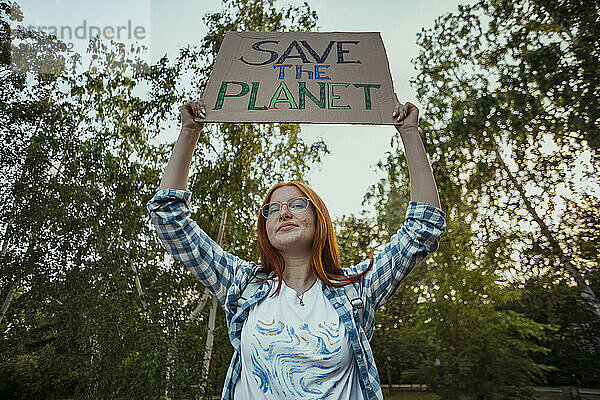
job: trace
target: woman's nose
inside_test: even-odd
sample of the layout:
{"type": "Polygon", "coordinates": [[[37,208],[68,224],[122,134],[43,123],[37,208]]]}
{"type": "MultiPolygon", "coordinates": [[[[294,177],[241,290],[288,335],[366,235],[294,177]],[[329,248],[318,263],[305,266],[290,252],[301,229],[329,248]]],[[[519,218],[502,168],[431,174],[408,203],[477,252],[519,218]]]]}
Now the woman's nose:
{"type": "Polygon", "coordinates": [[[281,220],[290,218],[291,216],[291,212],[290,212],[288,207],[287,204],[283,204],[281,209],[280,212],[280,218],[281,220]]]}

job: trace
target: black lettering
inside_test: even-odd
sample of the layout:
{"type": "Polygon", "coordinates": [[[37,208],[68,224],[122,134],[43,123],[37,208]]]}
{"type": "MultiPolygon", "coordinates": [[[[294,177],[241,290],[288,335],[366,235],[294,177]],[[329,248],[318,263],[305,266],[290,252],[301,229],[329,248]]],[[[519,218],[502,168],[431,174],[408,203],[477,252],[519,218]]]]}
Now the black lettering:
{"type": "Polygon", "coordinates": [[[317,63],[321,63],[319,64],[325,63],[325,61],[328,56],[335,41],[330,41],[328,45],[321,56],[317,53],[315,51],[308,43],[307,41],[303,40],[301,42],[302,44],[315,59],[317,63]]]}
{"type": "Polygon", "coordinates": [[[286,59],[289,58],[301,58],[303,63],[310,63],[301,47],[298,44],[296,40],[292,41],[288,47],[282,55],[277,62],[277,64],[283,64],[286,59]],[[298,55],[290,55],[291,51],[295,48],[298,53],[298,55]]]}
{"type": "Polygon", "coordinates": [[[360,41],[338,41],[337,44],[337,53],[338,63],[362,63],[358,60],[344,60],[344,55],[345,53],[349,53],[349,50],[343,49],[343,45],[346,44],[353,44],[357,45],[360,41]]]}
{"type": "Polygon", "coordinates": [[[261,63],[254,63],[244,60],[243,55],[241,58],[240,56],[240,61],[244,62],[246,64],[256,66],[265,65],[271,63],[277,59],[278,55],[278,53],[274,51],[266,49],[262,49],[260,46],[263,44],[269,43],[273,43],[277,44],[280,42],[276,40],[264,40],[266,41],[261,41],[257,42],[252,45],[252,48],[257,51],[266,52],[270,53],[271,55],[269,59],[261,63]]]}

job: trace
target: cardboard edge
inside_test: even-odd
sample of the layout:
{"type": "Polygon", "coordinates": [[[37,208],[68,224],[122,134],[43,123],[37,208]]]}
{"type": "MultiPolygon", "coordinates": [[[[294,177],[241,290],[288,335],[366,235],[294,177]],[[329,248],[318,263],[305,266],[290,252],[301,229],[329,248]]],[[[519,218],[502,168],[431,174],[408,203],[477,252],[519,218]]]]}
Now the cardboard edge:
{"type": "MultiPolygon", "coordinates": [[[[341,125],[358,125],[381,126],[395,126],[392,118],[385,118],[383,109],[378,109],[380,121],[392,120],[391,122],[343,121],[304,121],[300,120],[288,121],[283,120],[275,121],[239,121],[233,122],[220,119],[207,119],[203,122],[211,124],[218,123],[241,124],[277,124],[281,123],[292,124],[305,124],[328,125],[336,124],[341,125]]],[[[381,32],[375,31],[331,31],[327,32],[309,31],[304,33],[324,35],[337,34],[369,34],[376,35],[376,39],[380,42],[385,60],[387,74],[391,83],[391,87],[396,103],[398,102],[398,98],[395,89],[389,65],[389,60],[386,49],[383,42],[381,32]]],[[[274,35],[275,38],[291,32],[255,31],[226,31],[215,60],[219,60],[219,54],[222,50],[223,46],[223,42],[225,42],[228,35],[234,35],[240,38],[251,38],[254,33],[261,35],[268,33],[274,35]]],[[[213,73],[211,73],[205,87],[208,87],[213,73]]]]}
{"type": "Polygon", "coordinates": [[[235,122],[220,120],[206,120],[202,123],[211,124],[298,124],[321,125],[358,125],[381,126],[394,126],[395,124],[392,120],[392,122],[379,123],[381,122],[366,122],[362,121],[358,122],[340,121],[326,121],[321,122],[307,121],[241,121],[235,122]]]}

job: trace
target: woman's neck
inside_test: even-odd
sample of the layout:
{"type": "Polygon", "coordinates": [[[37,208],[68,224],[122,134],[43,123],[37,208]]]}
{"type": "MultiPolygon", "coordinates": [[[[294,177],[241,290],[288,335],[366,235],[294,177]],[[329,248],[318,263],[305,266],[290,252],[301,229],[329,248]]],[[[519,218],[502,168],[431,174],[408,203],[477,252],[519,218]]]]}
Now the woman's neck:
{"type": "Polygon", "coordinates": [[[310,254],[298,256],[284,256],[285,266],[283,273],[283,279],[289,287],[295,290],[300,294],[307,290],[314,282],[316,277],[311,268],[310,263],[310,254]]]}

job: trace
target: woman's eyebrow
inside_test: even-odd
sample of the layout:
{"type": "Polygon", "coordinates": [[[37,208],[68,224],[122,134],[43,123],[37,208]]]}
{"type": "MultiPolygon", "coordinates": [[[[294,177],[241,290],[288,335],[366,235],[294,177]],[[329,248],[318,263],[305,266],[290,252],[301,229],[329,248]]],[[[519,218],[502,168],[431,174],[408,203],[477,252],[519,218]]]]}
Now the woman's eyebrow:
{"type": "Polygon", "coordinates": [[[292,196],[294,197],[290,197],[288,200],[282,201],[276,201],[272,200],[268,202],[270,203],[285,203],[295,199],[302,198],[305,196],[292,196]]]}

